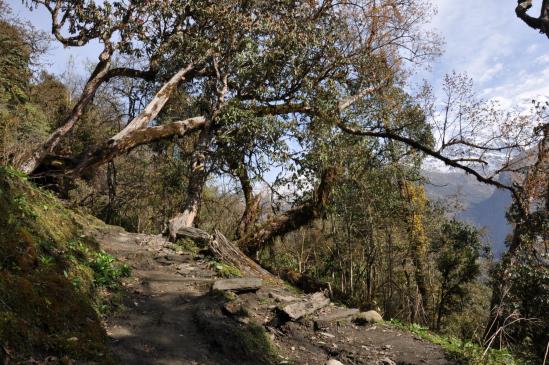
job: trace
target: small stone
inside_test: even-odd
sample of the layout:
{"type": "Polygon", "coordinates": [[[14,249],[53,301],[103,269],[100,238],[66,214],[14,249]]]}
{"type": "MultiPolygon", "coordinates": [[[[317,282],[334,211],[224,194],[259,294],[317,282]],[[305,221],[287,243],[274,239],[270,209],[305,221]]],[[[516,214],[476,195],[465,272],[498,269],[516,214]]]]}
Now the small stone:
{"type": "Polygon", "coordinates": [[[325,364],[326,365],[342,365],[344,364],[339,361],[334,359],[332,359],[328,360],[325,364]]]}
{"type": "Polygon", "coordinates": [[[387,357],[384,357],[378,361],[378,365],[396,365],[396,363],[394,361],[387,357]]]}
{"type": "Polygon", "coordinates": [[[381,315],[377,312],[373,310],[369,310],[371,311],[363,312],[359,313],[353,317],[354,324],[355,323],[359,325],[364,325],[370,323],[375,323],[383,321],[383,319],[381,315]]]}

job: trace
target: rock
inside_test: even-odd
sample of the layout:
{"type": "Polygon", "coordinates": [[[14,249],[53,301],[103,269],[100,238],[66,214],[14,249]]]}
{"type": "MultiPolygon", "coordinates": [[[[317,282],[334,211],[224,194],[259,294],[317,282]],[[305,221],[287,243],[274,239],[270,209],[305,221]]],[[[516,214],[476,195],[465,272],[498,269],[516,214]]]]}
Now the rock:
{"type": "Polygon", "coordinates": [[[273,292],[269,292],[269,297],[274,299],[277,302],[282,302],[286,303],[295,302],[296,300],[296,298],[291,296],[284,296],[273,292]]]}
{"type": "Polygon", "coordinates": [[[383,321],[383,319],[381,315],[377,312],[373,310],[372,310],[365,312],[361,312],[353,316],[353,322],[359,325],[364,325],[370,323],[375,323],[383,321]]]}
{"type": "Polygon", "coordinates": [[[241,292],[256,291],[262,286],[262,280],[258,278],[234,278],[232,279],[223,279],[215,281],[212,287],[212,290],[227,291],[241,292]]]}
{"type": "Polygon", "coordinates": [[[176,233],[177,238],[189,239],[197,243],[202,244],[206,244],[214,238],[211,235],[204,231],[193,227],[182,227],[176,233]]]}
{"type": "Polygon", "coordinates": [[[322,308],[330,304],[330,299],[325,296],[323,292],[319,292],[314,294],[307,300],[303,302],[298,302],[287,305],[280,309],[292,320],[297,320],[322,308]]]}
{"type": "Polygon", "coordinates": [[[331,322],[335,322],[350,319],[355,315],[359,313],[359,309],[340,309],[334,311],[331,313],[320,317],[315,320],[315,328],[318,329],[326,328],[331,322]]]}
{"type": "Polygon", "coordinates": [[[225,303],[222,307],[222,311],[227,315],[234,316],[247,316],[249,311],[245,308],[242,304],[235,301],[225,303]]]}
{"type": "Polygon", "coordinates": [[[383,357],[385,358],[380,359],[377,364],[380,365],[397,365],[394,361],[387,357],[383,357]]]}
{"type": "Polygon", "coordinates": [[[328,360],[325,364],[326,365],[343,365],[340,361],[333,359],[328,360]]]}

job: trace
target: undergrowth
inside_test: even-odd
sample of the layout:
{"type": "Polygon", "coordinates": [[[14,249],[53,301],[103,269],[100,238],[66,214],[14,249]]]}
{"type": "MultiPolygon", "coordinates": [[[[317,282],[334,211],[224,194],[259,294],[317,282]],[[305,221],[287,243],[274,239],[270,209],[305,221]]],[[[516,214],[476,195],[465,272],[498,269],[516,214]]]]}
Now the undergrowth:
{"type": "Polygon", "coordinates": [[[65,208],[62,202],[51,194],[32,185],[23,174],[9,167],[0,167],[0,360],[4,363],[3,357],[9,357],[12,362],[18,363],[31,357],[38,359],[48,356],[67,357],[72,359],[104,364],[109,363],[105,345],[107,338],[100,321],[100,315],[107,310],[121,278],[129,274],[129,268],[118,264],[112,256],[100,251],[97,243],[84,237],[83,228],[98,227],[102,224],[94,218],[65,208]]]}
{"type": "Polygon", "coordinates": [[[449,358],[461,365],[528,365],[516,358],[507,350],[490,349],[486,353],[484,348],[478,344],[468,341],[464,341],[455,337],[449,336],[445,336],[434,333],[427,328],[417,324],[405,324],[397,320],[393,320],[388,324],[409,331],[425,340],[442,347],[446,352],[449,358]]]}

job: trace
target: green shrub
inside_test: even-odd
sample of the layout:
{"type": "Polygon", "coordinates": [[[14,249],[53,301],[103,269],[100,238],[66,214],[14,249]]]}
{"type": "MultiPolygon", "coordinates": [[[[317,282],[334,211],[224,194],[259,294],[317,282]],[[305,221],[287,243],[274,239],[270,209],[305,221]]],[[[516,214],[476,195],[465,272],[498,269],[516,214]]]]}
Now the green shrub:
{"type": "Polygon", "coordinates": [[[114,257],[104,252],[98,252],[94,254],[89,262],[89,265],[94,273],[94,285],[101,287],[113,288],[118,285],[121,278],[130,276],[131,270],[127,264],[119,264],[114,257]]]}

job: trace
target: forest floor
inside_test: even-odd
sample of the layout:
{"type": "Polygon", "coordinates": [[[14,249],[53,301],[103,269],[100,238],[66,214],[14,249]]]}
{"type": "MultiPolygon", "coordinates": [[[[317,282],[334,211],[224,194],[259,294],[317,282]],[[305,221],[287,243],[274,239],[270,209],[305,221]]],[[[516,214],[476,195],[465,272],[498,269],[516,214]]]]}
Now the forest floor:
{"type": "MultiPolygon", "coordinates": [[[[128,233],[114,227],[88,233],[100,243],[103,249],[132,267],[132,275],[123,283],[126,292],[124,308],[106,320],[105,326],[110,339],[110,348],[118,364],[159,364],[166,365],[187,364],[202,365],[225,364],[323,364],[329,359],[337,359],[346,365],[359,364],[419,364],[444,365],[453,363],[446,359],[442,349],[411,334],[384,323],[359,326],[349,322],[331,323],[321,330],[315,331],[314,318],[306,318],[301,321],[272,325],[277,303],[273,297],[289,297],[300,299],[306,296],[288,286],[267,284],[256,292],[230,296],[211,292],[210,287],[217,278],[214,264],[202,255],[176,249],[162,237],[128,233]],[[227,303],[238,303],[239,313],[227,311],[227,303]]],[[[333,304],[314,314],[317,319],[341,308],[333,304]]]]}

